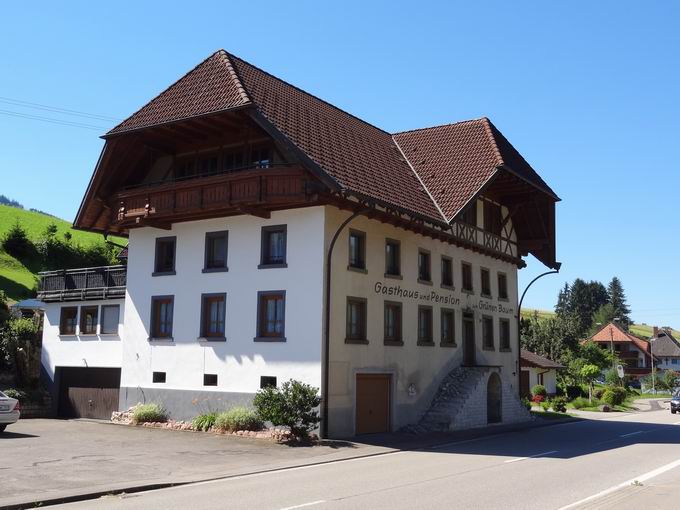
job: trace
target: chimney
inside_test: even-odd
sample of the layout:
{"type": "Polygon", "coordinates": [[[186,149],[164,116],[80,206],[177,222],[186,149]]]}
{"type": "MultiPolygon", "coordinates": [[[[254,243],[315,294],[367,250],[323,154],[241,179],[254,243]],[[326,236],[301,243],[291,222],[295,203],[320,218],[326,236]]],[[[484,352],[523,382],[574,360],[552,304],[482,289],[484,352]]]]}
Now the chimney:
{"type": "Polygon", "coordinates": [[[659,328],[656,326],[654,326],[653,329],[653,336],[655,339],[658,335],[659,328]]]}

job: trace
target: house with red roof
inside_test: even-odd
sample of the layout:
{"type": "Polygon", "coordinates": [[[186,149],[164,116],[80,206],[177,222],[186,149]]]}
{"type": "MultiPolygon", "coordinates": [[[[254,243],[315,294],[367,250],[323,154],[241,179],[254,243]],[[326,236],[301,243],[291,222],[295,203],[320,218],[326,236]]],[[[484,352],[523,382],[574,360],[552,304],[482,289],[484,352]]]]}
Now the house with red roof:
{"type": "Polygon", "coordinates": [[[520,354],[520,364],[521,368],[520,377],[520,386],[521,396],[527,398],[531,398],[531,389],[536,385],[543,385],[550,396],[556,394],[557,388],[557,371],[564,368],[564,366],[546,357],[522,348],[520,354]]]}
{"type": "Polygon", "coordinates": [[[296,379],[320,389],[322,435],[339,436],[396,430],[412,424],[416,430],[449,430],[529,419],[519,400],[519,366],[517,275],[529,253],[549,268],[559,268],[555,248],[555,193],[488,117],[396,133],[387,132],[221,49],[214,53],[103,136],[103,148],[74,222],[78,229],[128,237],[127,266],[51,272],[41,276],[39,296],[46,303],[43,358],[59,415],[101,417],[139,402],[161,402],[175,419],[188,419],[206,410],[249,404],[258,389],[296,379]]]}
{"type": "Polygon", "coordinates": [[[619,325],[613,322],[604,326],[591,337],[584,341],[593,341],[603,348],[613,351],[623,363],[626,375],[640,377],[651,373],[652,361],[652,355],[650,343],[635,336],[627,332],[619,325]]]}

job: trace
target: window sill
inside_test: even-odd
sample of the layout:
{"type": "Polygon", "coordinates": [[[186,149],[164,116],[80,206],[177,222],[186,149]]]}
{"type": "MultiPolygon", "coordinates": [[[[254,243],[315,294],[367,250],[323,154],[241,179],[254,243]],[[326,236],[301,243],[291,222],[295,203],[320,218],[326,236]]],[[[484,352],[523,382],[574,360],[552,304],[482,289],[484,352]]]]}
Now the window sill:
{"type": "Polygon", "coordinates": [[[403,280],[403,276],[400,274],[395,274],[385,273],[384,276],[385,278],[392,279],[403,280]]]}
{"type": "Polygon", "coordinates": [[[59,333],[59,338],[76,338],[76,334],[74,333],[59,333]]]}
{"type": "Polygon", "coordinates": [[[81,333],[77,336],[81,337],[92,338],[96,338],[97,336],[97,334],[95,333],[81,333]]]}
{"type": "Polygon", "coordinates": [[[500,297],[499,296],[498,301],[506,302],[509,302],[509,298],[507,297],[500,297]]]}
{"type": "Polygon", "coordinates": [[[149,337],[148,340],[149,342],[158,343],[171,343],[175,342],[173,337],[149,337]]]}
{"type": "Polygon", "coordinates": [[[202,343],[209,343],[216,342],[218,343],[222,342],[226,342],[226,337],[222,336],[221,337],[217,336],[215,337],[198,337],[197,340],[202,343]]]}
{"type": "Polygon", "coordinates": [[[157,272],[153,272],[152,275],[152,277],[163,276],[167,276],[176,275],[176,271],[172,270],[174,271],[157,272]]]}
{"type": "Polygon", "coordinates": [[[510,348],[501,348],[500,347],[499,352],[512,352],[512,349],[510,348]]]}
{"type": "Polygon", "coordinates": [[[474,290],[472,289],[463,289],[465,288],[461,289],[461,293],[470,295],[474,295],[474,290]]]}
{"type": "Polygon", "coordinates": [[[368,273],[367,269],[359,267],[348,265],[347,268],[348,271],[356,272],[362,274],[368,274],[368,273]]]}
{"type": "Polygon", "coordinates": [[[425,280],[418,278],[417,282],[420,284],[422,284],[432,286],[433,284],[432,280],[425,280]]]}
{"type": "Polygon", "coordinates": [[[457,347],[457,344],[454,342],[446,342],[442,341],[441,343],[440,341],[440,347],[446,347],[453,348],[457,347]]]}
{"type": "Polygon", "coordinates": [[[288,268],[287,263],[277,263],[273,264],[260,264],[256,267],[259,269],[269,269],[284,268],[288,268]]]}
{"type": "Polygon", "coordinates": [[[480,294],[480,297],[487,299],[493,299],[493,296],[491,294],[487,294],[484,293],[480,294]]]}
{"type": "Polygon", "coordinates": [[[403,346],[404,344],[402,340],[384,340],[384,345],[387,346],[403,346]]]}
{"type": "Polygon", "coordinates": [[[368,345],[369,343],[370,342],[366,339],[359,339],[345,338],[345,343],[348,344],[368,345]]]}
{"type": "Polygon", "coordinates": [[[226,267],[222,267],[224,268],[204,268],[202,269],[202,273],[211,273],[228,272],[228,268],[226,267]]]}
{"type": "Polygon", "coordinates": [[[261,337],[259,336],[252,339],[256,342],[271,342],[275,343],[279,342],[283,343],[286,342],[286,337],[261,337]]]}
{"type": "Polygon", "coordinates": [[[452,285],[448,285],[442,284],[439,286],[443,289],[449,290],[451,291],[455,291],[455,287],[452,285]]]}
{"type": "Polygon", "coordinates": [[[421,340],[417,341],[417,346],[427,346],[434,347],[435,345],[434,341],[424,341],[421,340]]]}
{"type": "Polygon", "coordinates": [[[117,337],[119,336],[118,332],[112,332],[110,333],[100,333],[99,336],[104,337],[117,337]]]}
{"type": "Polygon", "coordinates": [[[493,346],[484,346],[483,345],[482,350],[487,351],[495,351],[495,347],[493,346]]]}

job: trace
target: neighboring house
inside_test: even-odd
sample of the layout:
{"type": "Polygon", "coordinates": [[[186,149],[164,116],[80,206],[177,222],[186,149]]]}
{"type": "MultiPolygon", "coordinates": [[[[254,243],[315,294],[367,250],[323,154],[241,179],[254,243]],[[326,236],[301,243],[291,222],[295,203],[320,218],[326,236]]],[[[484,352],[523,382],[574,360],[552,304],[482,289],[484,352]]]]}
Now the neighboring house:
{"type": "Polygon", "coordinates": [[[651,350],[649,342],[640,339],[631,334],[627,333],[622,327],[614,323],[609,323],[596,332],[591,338],[583,342],[591,341],[595,342],[604,349],[613,350],[618,357],[623,361],[625,374],[635,377],[640,377],[651,373],[651,350]]]}
{"type": "Polygon", "coordinates": [[[520,381],[521,395],[524,397],[530,397],[532,388],[538,384],[543,385],[549,395],[554,395],[557,390],[556,384],[557,370],[564,368],[564,366],[549,359],[527,350],[521,349],[521,368],[520,381]]]}
{"type": "Polygon", "coordinates": [[[522,257],[531,254],[550,268],[560,267],[555,257],[555,203],[559,198],[487,118],[393,134],[385,132],[225,52],[218,51],[104,136],[105,144],[74,224],[79,229],[130,237],[127,267],[86,270],[77,279],[71,272],[43,274],[39,296],[47,303],[44,362],[51,370],[54,393],[62,396],[61,414],[81,414],[96,406],[99,414],[145,401],[161,401],[175,418],[190,418],[205,410],[250,403],[256,390],[294,378],[321,388],[322,432],[335,436],[394,430],[423,420],[442,381],[456,378],[465,392],[446,427],[459,428],[526,418],[518,399],[517,270],[525,265],[522,257]]]}
{"type": "Polygon", "coordinates": [[[670,329],[659,329],[654,327],[654,335],[650,338],[651,350],[655,357],[655,365],[658,369],[665,370],[667,369],[675,371],[680,371],[680,345],[676,339],[672,336],[670,329]]]}

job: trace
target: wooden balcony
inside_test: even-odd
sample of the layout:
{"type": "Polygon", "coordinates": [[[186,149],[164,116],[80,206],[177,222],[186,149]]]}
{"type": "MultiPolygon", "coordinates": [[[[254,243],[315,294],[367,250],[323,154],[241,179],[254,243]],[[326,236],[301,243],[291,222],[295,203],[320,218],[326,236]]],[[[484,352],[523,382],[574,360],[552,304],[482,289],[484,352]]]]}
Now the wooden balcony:
{"type": "Polygon", "coordinates": [[[167,227],[173,222],[212,217],[217,215],[246,214],[268,217],[271,210],[311,205],[321,188],[317,181],[299,166],[280,165],[268,168],[255,168],[153,185],[143,186],[118,192],[111,202],[117,209],[116,224],[130,228],[136,224],[167,227]]]}
{"type": "Polygon", "coordinates": [[[517,243],[507,238],[491,233],[473,225],[458,221],[452,223],[452,233],[463,242],[469,244],[473,247],[512,258],[519,259],[520,255],[518,249],[517,243]]]}
{"type": "Polygon", "coordinates": [[[64,270],[48,271],[39,273],[38,299],[46,302],[84,300],[96,300],[116,298],[123,298],[125,295],[127,267],[123,265],[107,266],[64,270]]]}

